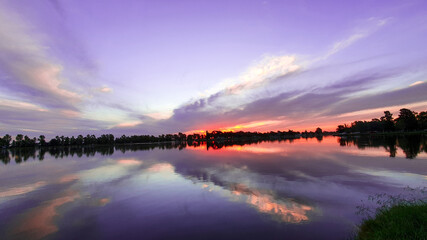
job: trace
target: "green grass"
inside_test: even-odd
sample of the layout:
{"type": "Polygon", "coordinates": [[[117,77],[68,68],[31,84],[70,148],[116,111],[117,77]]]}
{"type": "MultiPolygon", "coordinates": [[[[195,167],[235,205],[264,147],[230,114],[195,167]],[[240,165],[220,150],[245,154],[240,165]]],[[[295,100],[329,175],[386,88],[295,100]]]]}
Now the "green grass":
{"type": "Polygon", "coordinates": [[[374,218],[365,220],[361,225],[358,235],[356,239],[363,240],[367,239],[372,240],[388,239],[392,240],[396,239],[409,239],[413,240],[420,239],[427,239],[427,204],[412,205],[408,204],[394,206],[388,209],[379,211],[374,218]]]}
{"type": "Polygon", "coordinates": [[[369,196],[368,203],[362,201],[362,205],[358,206],[358,214],[366,216],[363,221],[359,226],[359,230],[354,239],[363,240],[404,240],[408,239],[413,240],[427,240],[427,187],[410,188],[406,187],[404,193],[397,195],[390,195],[383,193],[369,196]]]}

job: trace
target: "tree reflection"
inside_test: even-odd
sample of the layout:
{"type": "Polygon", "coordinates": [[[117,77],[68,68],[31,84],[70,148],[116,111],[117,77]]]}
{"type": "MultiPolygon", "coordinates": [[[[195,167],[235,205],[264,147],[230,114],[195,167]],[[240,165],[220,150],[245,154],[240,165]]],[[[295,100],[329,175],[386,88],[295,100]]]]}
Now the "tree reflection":
{"type": "Polygon", "coordinates": [[[338,143],[342,146],[355,146],[360,149],[371,148],[378,148],[382,147],[388,152],[390,157],[395,157],[397,152],[397,148],[401,148],[407,159],[415,159],[420,152],[426,152],[426,138],[422,135],[400,135],[398,136],[360,136],[350,137],[348,136],[339,138],[338,143]]]}
{"type": "Polygon", "coordinates": [[[3,149],[1,150],[0,151],[0,158],[4,165],[5,163],[5,165],[8,164],[10,161],[10,155],[8,150],[3,149]]]}
{"type": "MultiPolygon", "coordinates": [[[[402,136],[397,138],[398,143],[400,147],[401,147],[407,158],[412,159],[416,157],[421,151],[421,136],[419,135],[416,135],[412,136],[402,136]]],[[[424,143],[426,142],[424,141],[423,141],[424,143]]]]}
{"type": "MultiPolygon", "coordinates": [[[[212,150],[218,150],[233,146],[241,146],[255,144],[262,142],[283,142],[294,143],[295,139],[265,140],[260,140],[255,139],[251,140],[231,140],[217,141],[213,140],[207,141],[195,141],[189,142],[185,141],[179,142],[169,142],[149,144],[122,144],[103,146],[77,146],[31,147],[0,149],[0,159],[6,166],[13,158],[16,164],[28,161],[30,159],[43,161],[47,152],[52,158],[77,157],[92,157],[98,154],[105,156],[113,155],[115,151],[119,151],[123,153],[129,151],[133,152],[138,151],[150,151],[156,149],[160,149],[164,150],[175,149],[182,150],[186,148],[206,148],[207,151],[212,150]]],[[[390,157],[395,157],[399,147],[408,159],[415,159],[421,151],[427,153],[427,139],[422,135],[379,136],[366,135],[368,136],[344,136],[337,138],[339,146],[354,146],[359,149],[372,148],[383,148],[388,152],[390,157]]],[[[317,141],[320,142],[323,140],[323,136],[317,136],[317,141]]]]}

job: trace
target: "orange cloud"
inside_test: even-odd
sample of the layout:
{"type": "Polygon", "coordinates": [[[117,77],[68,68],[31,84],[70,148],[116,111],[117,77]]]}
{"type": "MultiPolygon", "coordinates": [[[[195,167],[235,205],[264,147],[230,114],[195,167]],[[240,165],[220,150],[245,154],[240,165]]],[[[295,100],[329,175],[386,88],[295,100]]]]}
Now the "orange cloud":
{"type": "Polygon", "coordinates": [[[107,87],[103,87],[99,89],[100,92],[105,93],[109,93],[113,91],[112,88],[107,87]]]}
{"type": "Polygon", "coordinates": [[[131,122],[126,122],[120,123],[114,126],[114,127],[123,128],[134,127],[138,125],[144,123],[141,121],[135,121],[131,122]]]}
{"type": "Polygon", "coordinates": [[[217,127],[211,126],[206,128],[206,130],[202,130],[202,129],[187,131],[186,134],[189,134],[196,133],[205,135],[206,131],[210,131],[217,130],[225,132],[249,131],[253,131],[261,127],[265,127],[267,130],[267,128],[277,124],[282,123],[282,121],[276,120],[266,120],[264,121],[257,121],[239,124],[231,126],[223,127],[217,127]]]}

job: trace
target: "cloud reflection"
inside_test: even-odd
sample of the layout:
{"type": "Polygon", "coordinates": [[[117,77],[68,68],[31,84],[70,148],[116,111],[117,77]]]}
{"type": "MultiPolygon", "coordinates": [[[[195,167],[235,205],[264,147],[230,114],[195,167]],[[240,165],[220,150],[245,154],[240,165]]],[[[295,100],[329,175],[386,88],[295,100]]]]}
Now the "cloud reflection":
{"type": "Polygon", "coordinates": [[[279,198],[275,196],[275,194],[270,191],[265,191],[252,188],[240,183],[236,184],[231,184],[226,187],[221,187],[213,183],[202,183],[201,188],[210,192],[219,192],[230,198],[230,200],[245,203],[254,208],[261,213],[266,214],[279,221],[293,224],[306,222],[310,220],[309,213],[315,210],[314,207],[305,204],[299,203],[292,199],[286,198],[279,198]]]}
{"type": "Polygon", "coordinates": [[[160,164],[155,164],[146,170],[149,172],[157,172],[168,173],[172,173],[174,172],[174,168],[171,164],[165,163],[158,163],[160,164]]]}
{"type": "Polygon", "coordinates": [[[46,185],[46,182],[42,181],[41,181],[34,183],[19,187],[9,189],[5,191],[0,192],[0,198],[3,198],[15,196],[25,194],[33,191],[41,187],[46,185]]]}
{"type": "Polygon", "coordinates": [[[116,161],[120,164],[125,165],[141,165],[142,163],[142,161],[141,160],[129,159],[123,159],[116,161]]]}
{"type": "Polygon", "coordinates": [[[289,223],[299,223],[310,220],[309,219],[308,213],[314,209],[310,206],[298,203],[293,200],[289,199],[275,199],[272,195],[267,193],[263,193],[259,190],[255,190],[251,189],[244,185],[240,184],[237,184],[232,187],[231,192],[233,194],[233,198],[239,201],[243,201],[252,206],[256,208],[259,212],[268,214],[281,221],[289,223]]]}
{"type": "Polygon", "coordinates": [[[143,162],[139,160],[131,159],[119,159],[112,164],[98,167],[80,172],[79,176],[80,180],[84,182],[95,183],[102,183],[111,181],[122,177],[128,175],[132,167],[138,166],[142,164],[143,162]]]}
{"type": "MultiPolygon", "coordinates": [[[[41,239],[59,230],[53,219],[62,214],[58,212],[58,208],[64,204],[72,202],[81,197],[83,193],[77,190],[72,190],[68,186],[63,194],[45,202],[34,208],[27,210],[19,217],[13,221],[9,234],[12,239],[41,239]]],[[[143,162],[133,159],[119,159],[112,164],[83,171],[78,174],[69,174],[61,177],[52,183],[66,184],[75,181],[79,181],[82,183],[104,183],[119,178],[128,174],[131,167],[141,165],[143,162]]],[[[49,183],[41,181],[36,183],[27,185],[17,188],[13,188],[6,191],[0,192],[0,197],[6,197],[24,194],[35,190],[49,183]]],[[[111,198],[105,197],[98,199],[94,199],[88,204],[99,207],[102,207],[111,202],[111,198]]]]}
{"type": "Polygon", "coordinates": [[[61,206],[65,204],[73,201],[79,197],[79,194],[73,191],[67,191],[64,195],[54,199],[46,202],[40,206],[30,210],[23,215],[21,219],[18,218],[17,227],[12,230],[13,238],[16,239],[41,239],[50,234],[58,231],[58,227],[55,225],[54,220],[55,217],[60,215],[57,209],[61,206]]]}

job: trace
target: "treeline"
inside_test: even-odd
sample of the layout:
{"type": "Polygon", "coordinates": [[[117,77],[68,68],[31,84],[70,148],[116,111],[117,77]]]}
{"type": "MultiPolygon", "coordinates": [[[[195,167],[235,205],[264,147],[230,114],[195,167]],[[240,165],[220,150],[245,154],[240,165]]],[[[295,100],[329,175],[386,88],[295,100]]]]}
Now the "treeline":
{"type": "Polygon", "coordinates": [[[129,136],[123,135],[120,137],[115,138],[113,134],[104,134],[98,137],[94,135],[89,135],[85,136],[81,135],[74,137],[57,136],[49,141],[47,141],[45,135],[40,135],[37,139],[36,137],[32,138],[19,134],[14,139],[9,135],[7,134],[0,139],[0,148],[32,147],[59,146],[84,146],[103,145],[126,144],[152,143],[175,142],[186,142],[191,145],[193,142],[208,141],[223,141],[260,140],[275,140],[304,137],[318,137],[327,134],[333,134],[330,132],[324,132],[318,127],[315,132],[296,132],[291,130],[287,131],[273,131],[265,133],[255,132],[245,132],[241,131],[237,132],[207,131],[203,134],[191,134],[187,135],[182,133],[174,134],[163,134],[158,136],[148,135],[137,135],[129,136]]]}
{"type": "MultiPolygon", "coordinates": [[[[309,138],[313,137],[334,134],[331,132],[323,132],[321,128],[317,128],[315,132],[309,131],[300,132],[291,130],[285,131],[272,131],[263,133],[259,132],[245,132],[241,131],[237,132],[230,132],[214,131],[210,132],[206,131],[206,135],[205,136],[206,140],[248,140],[271,140],[290,139],[303,137],[304,138],[309,138]]],[[[191,140],[191,134],[189,139],[191,140]]]]}
{"type": "MultiPolygon", "coordinates": [[[[0,149],[0,161],[7,165],[13,160],[17,165],[30,159],[42,161],[45,159],[45,155],[47,154],[57,159],[67,157],[92,157],[96,154],[99,154],[103,156],[108,156],[113,154],[117,151],[124,153],[128,151],[134,152],[139,151],[148,151],[156,149],[165,150],[175,149],[182,150],[186,148],[206,148],[207,151],[211,149],[216,150],[235,145],[241,146],[246,145],[255,144],[263,141],[264,140],[256,141],[247,140],[249,141],[194,141],[190,143],[186,141],[180,142],[176,141],[168,142],[162,142],[151,144],[124,144],[95,146],[86,145],[76,146],[49,146],[41,148],[30,147],[24,148],[18,148],[0,149]]],[[[292,142],[294,139],[287,139],[278,141],[287,141],[292,142]]]]}
{"type": "Polygon", "coordinates": [[[0,147],[5,148],[25,147],[48,146],[72,146],[77,145],[75,146],[88,145],[95,145],[99,144],[103,145],[108,144],[112,144],[116,141],[112,134],[105,134],[98,137],[94,135],[88,135],[84,138],[81,134],[76,137],[72,136],[72,137],[57,136],[49,141],[46,141],[46,137],[43,135],[41,135],[37,138],[31,138],[25,135],[19,134],[18,133],[14,140],[8,133],[0,139],[0,147]]]}
{"type": "Polygon", "coordinates": [[[40,161],[44,160],[46,154],[47,154],[54,158],[75,157],[81,158],[82,157],[92,157],[96,154],[99,154],[103,156],[108,156],[113,155],[115,151],[119,151],[123,153],[130,151],[147,151],[155,149],[182,149],[186,147],[180,144],[175,144],[172,142],[168,143],[156,144],[138,145],[94,146],[61,146],[37,148],[20,148],[0,149],[0,159],[4,164],[8,164],[12,160],[19,164],[20,163],[25,162],[30,159],[36,159],[40,161]]]}
{"type": "MultiPolygon", "coordinates": [[[[120,152],[124,153],[128,151],[134,152],[139,151],[148,151],[156,149],[175,149],[180,150],[188,148],[204,148],[207,150],[216,150],[237,145],[241,146],[253,144],[270,140],[235,140],[231,141],[193,141],[190,145],[188,141],[180,142],[167,142],[152,144],[124,144],[97,146],[84,145],[80,146],[55,146],[39,148],[18,148],[0,149],[0,161],[4,164],[8,164],[12,161],[18,164],[29,160],[30,159],[44,161],[46,154],[55,158],[78,157],[92,157],[96,154],[107,156],[114,154],[116,152],[120,152]]],[[[419,153],[423,152],[427,153],[427,138],[422,135],[390,135],[368,135],[360,137],[344,136],[337,139],[340,146],[356,146],[361,149],[370,148],[378,148],[383,147],[388,152],[390,157],[395,157],[399,148],[402,149],[406,157],[410,159],[416,158],[419,153]]],[[[282,141],[292,143],[295,138],[272,140],[281,142],[282,141]]],[[[318,140],[321,141],[322,136],[317,136],[318,140]]]]}
{"type": "Polygon", "coordinates": [[[339,125],[336,130],[339,133],[356,133],[379,132],[394,132],[398,131],[403,132],[418,131],[422,131],[427,129],[427,111],[425,111],[418,113],[405,108],[400,109],[398,117],[394,119],[392,114],[388,111],[384,111],[384,116],[379,118],[375,118],[370,121],[356,121],[351,123],[351,125],[343,124],[345,125],[339,125]]]}

